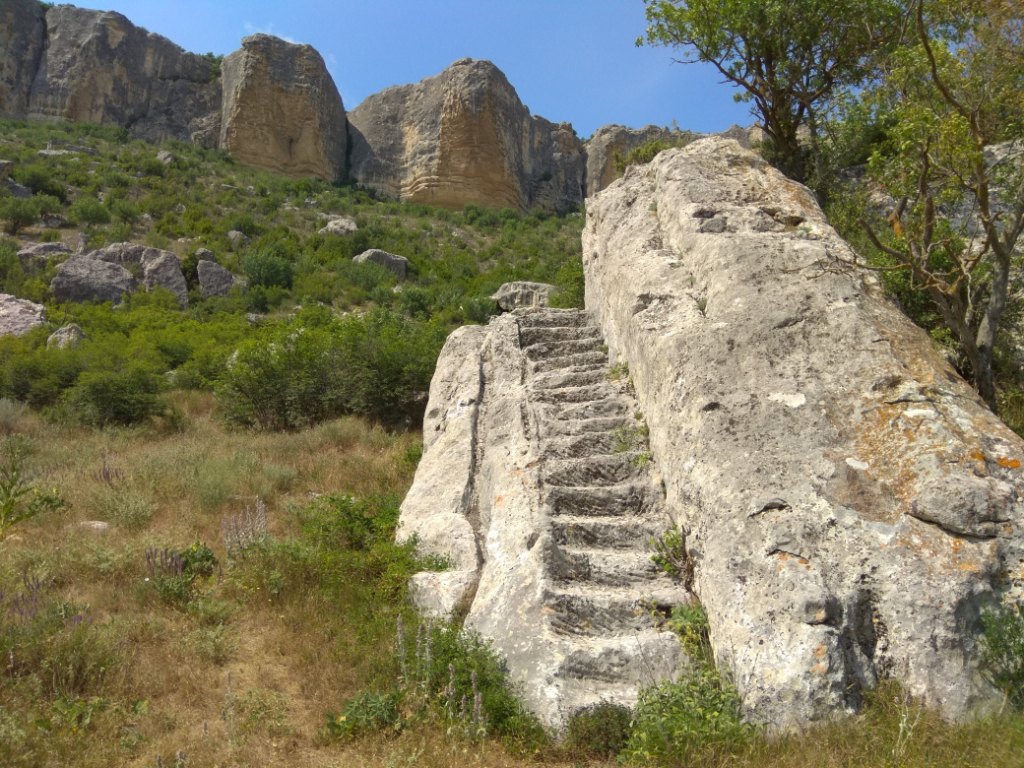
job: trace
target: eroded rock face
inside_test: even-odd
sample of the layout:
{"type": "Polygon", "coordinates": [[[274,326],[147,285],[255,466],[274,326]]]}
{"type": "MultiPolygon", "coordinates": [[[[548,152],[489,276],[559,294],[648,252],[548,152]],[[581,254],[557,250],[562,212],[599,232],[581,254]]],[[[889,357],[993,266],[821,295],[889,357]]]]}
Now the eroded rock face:
{"type": "Polygon", "coordinates": [[[293,44],[268,35],[258,34],[244,39],[240,50],[227,57],[223,63],[223,102],[221,116],[220,146],[243,163],[288,175],[316,177],[331,181],[344,179],[347,144],[346,116],[340,95],[319,53],[310,46],[293,44]]]}
{"type": "Polygon", "coordinates": [[[118,304],[127,293],[134,291],[137,286],[137,281],[129,270],[121,265],[82,254],[73,256],[59,266],[49,288],[57,302],[108,301],[118,304]]]}
{"type": "Polygon", "coordinates": [[[493,319],[487,327],[469,326],[453,332],[442,351],[432,383],[424,427],[424,454],[401,510],[398,538],[417,536],[421,549],[449,558],[453,567],[445,572],[416,574],[411,587],[415,599],[422,610],[443,615],[468,607],[466,626],[487,638],[507,662],[511,677],[529,706],[545,724],[559,730],[574,713],[604,701],[633,706],[640,688],[671,677],[683,663],[677,637],[661,628],[656,607],[687,601],[686,590],[659,574],[650,559],[649,540],[668,528],[659,485],[639,457],[646,447],[634,416],[636,407],[624,380],[611,381],[600,332],[580,310],[520,309],[493,319]]]}
{"type": "Polygon", "coordinates": [[[197,272],[200,289],[204,298],[227,295],[239,280],[228,270],[213,261],[202,259],[197,262],[197,272]]]}
{"type": "Polygon", "coordinates": [[[186,52],[168,40],[135,26],[121,14],[83,9],[60,4],[46,10],[46,41],[34,73],[26,110],[28,118],[67,120],[129,127],[134,135],[154,141],[170,138],[193,140],[211,146],[207,122],[216,115],[220,102],[220,83],[210,59],[186,52]]]}
{"type": "Polygon", "coordinates": [[[0,293],[0,336],[6,336],[11,335],[20,336],[45,323],[45,306],[8,294],[0,293]]]}
{"type": "Polygon", "coordinates": [[[502,310],[509,311],[517,308],[536,307],[548,307],[551,297],[558,289],[554,286],[549,284],[525,281],[514,281],[501,285],[496,293],[491,296],[502,310]]]}
{"type": "Polygon", "coordinates": [[[584,161],[581,144],[568,124],[557,125],[531,115],[503,74],[490,62],[462,58],[436,76],[411,85],[396,86],[369,97],[349,114],[352,145],[350,175],[356,181],[393,197],[414,202],[460,208],[468,204],[524,209],[536,204],[555,211],[571,210],[582,202],[584,161]]]}
{"type": "Polygon", "coordinates": [[[33,80],[39,64],[46,38],[45,14],[43,6],[35,0],[5,0],[0,6],[0,118],[23,119],[27,116],[29,97],[33,80]]]}
{"type": "Polygon", "coordinates": [[[139,273],[143,285],[148,290],[158,287],[166,289],[175,295],[182,306],[188,305],[187,283],[181,268],[181,262],[174,253],[138,244],[128,243],[115,243],[89,253],[88,258],[99,260],[119,265],[126,268],[134,274],[139,273]]]}
{"type": "Polygon", "coordinates": [[[380,249],[369,249],[353,257],[353,261],[357,263],[371,263],[376,264],[392,272],[400,279],[405,279],[409,265],[408,259],[402,256],[390,253],[380,249]]]}
{"type": "Polygon", "coordinates": [[[750,717],[783,730],[856,709],[864,692],[883,678],[896,678],[912,695],[956,718],[998,702],[993,691],[977,674],[979,610],[1001,596],[1024,597],[1023,442],[989,412],[917,328],[881,295],[873,276],[856,272],[839,261],[851,250],[831,229],[807,189],[786,179],[733,141],[711,138],[662,154],[648,166],[634,169],[589,202],[584,244],[587,307],[598,317],[614,360],[627,362],[666,488],[668,510],[687,528],[696,570],[696,590],[708,613],[717,663],[731,672],[750,717]]]}
{"type": "Polygon", "coordinates": [[[622,174],[617,167],[618,158],[623,157],[633,150],[649,142],[657,140],[670,141],[683,139],[684,133],[667,128],[651,125],[638,129],[613,124],[600,127],[585,144],[587,156],[586,191],[588,198],[605,188],[622,174]]]}

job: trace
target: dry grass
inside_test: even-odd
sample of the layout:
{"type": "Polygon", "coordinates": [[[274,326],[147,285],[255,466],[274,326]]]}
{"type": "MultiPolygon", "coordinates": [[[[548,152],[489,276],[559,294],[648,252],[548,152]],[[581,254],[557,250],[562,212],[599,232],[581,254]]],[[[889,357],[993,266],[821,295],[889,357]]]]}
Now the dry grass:
{"type": "MultiPolygon", "coordinates": [[[[176,752],[187,754],[187,766],[266,766],[418,768],[614,765],[550,749],[524,755],[493,740],[467,742],[447,737],[440,722],[417,722],[398,734],[376,734],[346,742],[328,740],[321,731],[324,716],[361,690],[383,690],[394,673],[385,647],[394,606],[373,604],[366,592],[338,590],[353,575],[316,572],[324,566],[304,559],[243,562],[208,579],[186,607],[162,600],[147,578],[144,554],[147,546],[183,547],[196,540],[208,543],[225,564],[219,521],[262,496],[268,502],[270,531],[283,543],[299,529],[294,510],[319,493],[404,494],[414,469],[408,455],[421,438],[415,434],[391,434],[352,418],[293,434],[255,434],[227,430],[215,420],[209,396],[183,393],[176,403],[186,415],[186,428],[176,433],[151,428],[100,432],[50,425],[27,413],[13,414],[4,428],[30,436],[36,449],[30,460],[43,484],[59,486],[69,503],[66,508],[19,525],[0,546],[0,584],[14,585],[24,571],[53,579],[52,593],[61,599],[89,605],[93,626],[116,646],[116,662],[97,691],[62,705],[14,675],[0,675],[0,764],[14,766],[136,766],[173,765],[176,752]],[[87,725],[54,714],[61,706],[95,708],[87,725]],[[104,519],[111,527],[101,534],[81,524],[104,519]],[[269,570],[280,569],[279,591],[269,570]],[[47,731],[36,727],[41,718],[51,721],[47,731]]],[[[773,741],[759,740],[728,756],[706,755],[701,765],[759,768],[874,766],[1024,766],[1024,720],[1008,716],[954,729],[888,693],[858,719],[773,741]]]]}

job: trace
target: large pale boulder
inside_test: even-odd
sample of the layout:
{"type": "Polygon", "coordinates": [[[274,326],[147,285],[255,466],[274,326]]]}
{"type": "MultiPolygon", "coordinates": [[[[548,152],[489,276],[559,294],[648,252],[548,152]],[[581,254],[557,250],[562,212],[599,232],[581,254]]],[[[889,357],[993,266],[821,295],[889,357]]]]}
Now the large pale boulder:
{"type": "Polygon", "coordinates": [[[39,326],[45,324],[45,307],[37,303],[8,294],[0,293],[0,336],[6,336],[11,335],[20,336],[39,326]]]}
{"type": "Polygon", "coordinates": [[[382,267],[390,271],[400,279],[405,279],[409,265],[408,259],[402,256],[390,253],[380,249],[369,249],[353,257],[353,261],[357,263],[372,263],[382,267]]]}
{"type": "Polygon", "coordinates": [[[346,116],[341,98],[320,54],[310,46],[293,44],[265,34],[256,34],[244,39],[240,50],[225,58],[222,66],[223,80],[220,145],[242,163],[293,176],[312,176],[332,181],[344,178],[347,146],[346,116]]]}
{"type": "Polygon", "coordinates": [[[415,84],[391,87],[366,99],[349,114],[351,142],[350,177],[391,197],[409,201],[458,208],[470,204],[521,209],[536,205],[555,211],[571,210],[581,203],[585,160],[579,140],[568,124],[557,125],[538,117],[532,117],[502,72],[489,61],[460,59],[439,74],[415,84]]]}
{"type": "Polygon", "coordinates": [[[45,8],[35,0],[5,0],[0,5],[0,118],[24,119],[27,115],[29,96],[46,40],[45,8]]]}
{"type": "Polygon", "coordinates": [[[201,258],[197,264],[197,273],[201,293],[204,298],[227,295],[239,281],[231,272],[215,262],[201,258]]]}
{"type": "Polygon", "coordinates": [[[150,140],[174,138],[210,144],[205,125],[220,105],[220,85],[212,59],[184,51],[166,39],[137,27],[119,13],[94,11],[61,4],[45,10],[46,41],[35,69],[26,110],[28,117],[128,126],[134,135],[150,140]]]}
{"type": "Polygon", "coordinates": [[[498,290],[491,296],[502,310],[509,311],[517,308],[530,307],[547,307],[553,294],[557,291],[556,286],[550,284],[525,281],[514,281],[500,285],[498,290]]]}
{"type": "Polygon", "coordinates": [[[733,141],[711,137],[660,155],[589,200],[584,239],[587,307],[598,317],[613,359],[628,364],[673,515],[688,529],[699,597],[708,612],[716,662],[731,673],[750,717],[776,728],[796,728],[858,708],[863,693],[885,678],[898,679],[910,694],[956,718],[999,704],[995,693],[977,673],[979,612],[986,603],[1024,597],[1024,445],[953,371],[926,335],[882,295],[873,276],[848,267],[851,250],[831,229],[807,189],[787,179],[733,141]]]}
{"type": "Polygon", "coordinates": [[[61,242],[53,242],[51,243],[38,243],[25,246],[18,251],[17,256],[22,269],[29,274],[45,268],[51,259],[64,257],[71,254],[71,249],[65,244],[61,242]]]}

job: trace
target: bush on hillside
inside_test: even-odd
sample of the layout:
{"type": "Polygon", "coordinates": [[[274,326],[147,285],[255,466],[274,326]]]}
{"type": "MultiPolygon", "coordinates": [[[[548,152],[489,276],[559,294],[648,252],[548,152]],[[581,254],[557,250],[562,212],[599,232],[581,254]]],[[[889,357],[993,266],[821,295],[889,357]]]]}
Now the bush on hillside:
{"type": "Polygon", "coordinates": [[[160,387],[157,378],[150,372],[140,368],[135,368],[125,372],[101,371],[88,371],[81,374],[76,384],[65,393],[64,400],[70,415],[76,420],[88,425],[102,427],[115,425],[126,426],[138,423],[162,411],[158,395],[160,387]]]}

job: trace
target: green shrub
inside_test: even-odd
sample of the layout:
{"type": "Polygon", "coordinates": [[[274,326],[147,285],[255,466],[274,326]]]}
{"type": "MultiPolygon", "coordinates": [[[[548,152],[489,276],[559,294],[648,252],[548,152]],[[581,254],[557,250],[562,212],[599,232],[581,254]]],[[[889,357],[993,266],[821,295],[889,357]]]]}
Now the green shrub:
{"type": "Polygon", "coordinates": [[[37,195],[49,195],[64,203],[67,198],[66,187],[53,177],[51,170],[44,165],[34,163],[16,167],[12,175],[17,182],[29,188],[37,195]]]}
{"type": "Polygon", "coordinates": [[[53,489],[43,489],[32,483],[25,466],[25,460],[29,451],[29,444],[26,438],[19,436],[12,436],[3,439],[0,449],[0,540],[2,540],[10,526],[36,516],[44,512],[60,508],[64,503],[57,491],[53,489]]]}
{"type": "Polygon", "coordinates": [[[1024,711],[1024,602],[987,608],[982,614],[983,633],[981,639],[981,668],[987,679],[1006,696],[1007,701],[1015,709],[1024,711]]]}
{"type": "Polygon", "coordinates": [[[65,393],[64,400],[72,418],[85,424],[101,427],[116,425],[126,426],[138,423],[161,412],[162,408],[158,393],[160,388],[158,380],[152,373],[140,368],[134,368],[125,372],[103,371],[87,371],[81,374],[76,384],[65,393]]]}
{"type": "Polygon", "coordinates": [[[36,223],[40,216],[40,203],[34,198],[17,198],[12,196],[0,197],[0,218],[5,221],[5,232],[11,235],[16,235],[23,229],[36,223]]]}
{"type": "Polygon", "coordinates": [[[388,729],[395,731],[400,730],[399,699],[396,693],[377,693],[363,692],[348,701],[338,715],[326,715],[327,732],[334,737],[343,738],[361,735],[366,733],[388,729]]]}
{"type": "Polygon", "coordinates": [[[294,278],[294,265],[285,258],[264,252],[257,252],[247,255],[242,262],[242,268],[251,286],[291,288],[294,278]]]}
{"type": "Polygon", "coordinates": [[[619,754],[629,741],[632,712],[629,708],[622,705],[607,702],[592,706],[574,715],[568,722],[564,740],[564,747],[574,755],[587,756],[604,759],[609,759],[619,754]]]}
{"type": "Polygon", "coordinates": [[[73,221],[81,225],[94,226],[109,224],[111,220],[110,212],[96,197],[83,196],[75,201],[70,210],[70,214],[73,221]]]}

